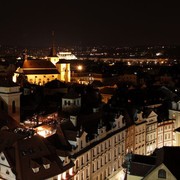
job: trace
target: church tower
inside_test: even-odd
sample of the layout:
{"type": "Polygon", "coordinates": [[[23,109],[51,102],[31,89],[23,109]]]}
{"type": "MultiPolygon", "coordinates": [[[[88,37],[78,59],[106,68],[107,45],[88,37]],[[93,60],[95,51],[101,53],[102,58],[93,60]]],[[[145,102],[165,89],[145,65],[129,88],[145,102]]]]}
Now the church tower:
{"type": "Polygon", "coordinates": [[[9,79],[8,78],[4,79],[5,78],[1,79],[0,80],[0,111],[5,112],[14,119],[18,122],[20,123],[20,97],[21,93],[20,90],[20,86],[16,84],[9,79]]]}
{"type": "Polygon", "coordinates": [[[54,31],[52,31],[52,45],[49,56],[48,55],[48,60],[50,60],[55,66],[56,64],[59,60],[59,56],[58,58],[55,46],[54,33],[54,31]]]}
{"type": "Polygon", "coordinates": [[[55,65],[57,69],[60,74],[58,76],[58,80],[65,82],[70,82],[71,80],[71,76],[70,63],[66,60],[60,60],[58,56],[57,55],[56,49],[55,47],[54,32],[53,30],[52,35],[52,47],[50,53],[49,57],[48,55],[48,60],[49,60],[55,65]]]}

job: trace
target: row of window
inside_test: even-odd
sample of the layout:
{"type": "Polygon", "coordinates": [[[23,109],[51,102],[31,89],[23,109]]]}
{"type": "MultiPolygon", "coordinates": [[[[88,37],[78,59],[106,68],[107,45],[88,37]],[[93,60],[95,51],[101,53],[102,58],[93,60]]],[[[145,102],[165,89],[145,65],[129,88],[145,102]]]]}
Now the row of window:
{"type": "MultiPolygon", "coordinates": [[[[93,159],[94,158],[100,155],[101,155],[105,150],[107,155],[108,153],[109,155],[108,154],[108,158],[105,154],[104,159],[105,157],[105,162],[107,162],[107,159],[111,160],[111,156],[109,156],[111,155],[110,151],[115,151],[113,152],[112,152],[114,156],[114,158],[117,158],[117,156],[124,152],[124,146],[123,144],[119,144],[115,146],[111,150],[111,139],[110,139],[106,141],[105,141],[99,145],[98,145],[91,149],[92,155],[93,159]],[[109,152],[106,150],[110,149],[109,152]]],[[[76,168],[77,168],[84,165],[88,162],[89,162],[90,158],[90,151],[84,154],[76,160],[76,168]]]]}

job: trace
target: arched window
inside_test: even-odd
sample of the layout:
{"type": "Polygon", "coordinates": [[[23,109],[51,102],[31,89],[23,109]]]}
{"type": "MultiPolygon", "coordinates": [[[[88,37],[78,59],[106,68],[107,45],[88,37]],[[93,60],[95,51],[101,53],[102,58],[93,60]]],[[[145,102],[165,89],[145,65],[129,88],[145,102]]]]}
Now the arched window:
{"type": "Polygon", "coordinates": [[[158,172],[158,178],[162,178],[166,179],[166,171],[164,169],[160,169],[158,172]]]}
{"type": "Polygon", "coordinates": [[[64,104],[65,105],[67,105],[67,101],[65,99],[64,104]]]}
{"type": "Polygon", "coordinates": [[[4,110],[4,103],[5,102],[1,101],[1,110],[4,110]]]}
{"type": "Polygon", "coordinates": [[[15,113],[16,111],[15,101],[13,101],[12,104],[12,113],[15,113]]]}

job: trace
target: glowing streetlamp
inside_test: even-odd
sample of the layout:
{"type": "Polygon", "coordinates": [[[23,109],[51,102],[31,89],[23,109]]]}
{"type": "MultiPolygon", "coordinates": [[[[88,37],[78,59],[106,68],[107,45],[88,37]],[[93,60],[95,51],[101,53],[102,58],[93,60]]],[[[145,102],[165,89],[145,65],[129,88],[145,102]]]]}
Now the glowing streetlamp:
{"type": "Polygon", "coordinates": [[[83,67],[82,65],[78,65],[77,68],[78,71],[80,71],[84,68],[83,67]]]}

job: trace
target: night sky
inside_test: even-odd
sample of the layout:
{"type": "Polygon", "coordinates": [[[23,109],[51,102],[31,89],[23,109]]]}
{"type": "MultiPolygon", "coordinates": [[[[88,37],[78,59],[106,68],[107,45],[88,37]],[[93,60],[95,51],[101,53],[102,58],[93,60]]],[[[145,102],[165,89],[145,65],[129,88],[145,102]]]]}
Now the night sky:
{"type": "Polygon", "coordinates": [[[31,47],[36,47],[40,46],[45,47],[50,45],[51,41],[51,33],[54,29],[56,44],[60,46],[89,45],[127,46],[146,45],[180,45],[180,13],[179,6],[176,1],[164,0],[165,1],[158,0],[154,1],[138,0],[76,0],[28,0],[24,1],[16,0],[4,0],[0,2],[1,9],[0,10],[0,44],[31,47]]]}

